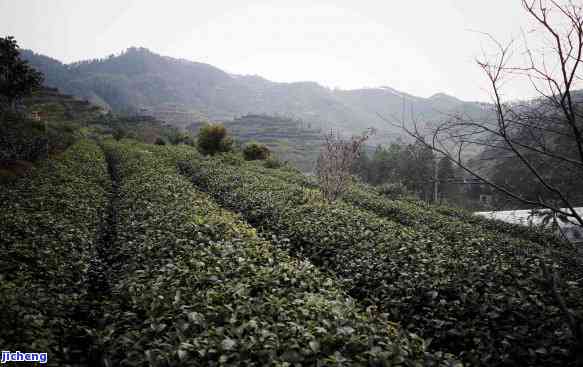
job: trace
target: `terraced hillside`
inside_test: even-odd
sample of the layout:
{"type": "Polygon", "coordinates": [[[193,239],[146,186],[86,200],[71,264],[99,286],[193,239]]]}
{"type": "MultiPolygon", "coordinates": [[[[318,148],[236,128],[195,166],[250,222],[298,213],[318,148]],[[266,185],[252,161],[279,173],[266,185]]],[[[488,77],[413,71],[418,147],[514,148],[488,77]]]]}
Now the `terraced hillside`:
{"type": "MultiPolygon", "coordinates": [[[[311,125],[299,120],[283,117],[264,115],[246,115],[229,121],[225,121],[224,125],[232,136],[241,143],[258,142],[265,145],[280,159],[291,163],[304,172],[312,172],[320,150],[320,147],[323,141],[321,129],[313,129],[311,125]]],[[[189,128],[193,133],[197,133],[202,124],[192,124],[189,128]]]]}

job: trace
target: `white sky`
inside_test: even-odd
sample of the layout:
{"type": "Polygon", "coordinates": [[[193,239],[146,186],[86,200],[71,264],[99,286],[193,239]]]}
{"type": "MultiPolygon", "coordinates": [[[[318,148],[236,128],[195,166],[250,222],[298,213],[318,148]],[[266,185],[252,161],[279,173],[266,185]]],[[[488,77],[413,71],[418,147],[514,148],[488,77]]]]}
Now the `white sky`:
{"type": "MultiPolygon", "coordinates": [[[[444,92],[466,100],[487,100],[486,83],[474,60],[489,44],[484,36],[471,30],[488,32],[504,41],[520,35],[521,26],[528,27],[527,17],[521,8],[519,0],[314,0],[272,1],[252,0],[167,0],[161,1],[139,0],[0,0],[0,36],[14,35],[21,46],[66,62],[117,54],[130,46],[142,46],[161,54],[211,64],[231,73],[259,75],[271,80],[283,82],[313,80],[327,86],[348,89],[386,85],[411,94],[427,97],[438,92],[444,92]]],[[[528,96],[526,85],[508,85],[507,95],[515,98],[528,96]]]]}

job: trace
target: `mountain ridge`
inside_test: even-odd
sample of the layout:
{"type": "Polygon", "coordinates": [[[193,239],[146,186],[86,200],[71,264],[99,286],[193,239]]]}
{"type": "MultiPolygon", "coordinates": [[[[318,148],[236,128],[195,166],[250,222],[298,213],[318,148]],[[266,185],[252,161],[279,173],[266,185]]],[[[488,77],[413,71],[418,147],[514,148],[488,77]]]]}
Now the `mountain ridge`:
{"type": "MultiPolygon", "coordinates": [[[[285,115],[295,119],[300,119],[325,129],[331,128],[350,133],[357,133],[369,127],[375,127],[384,141],[403,134],[396,128],[388,125],[379,115],[393,118],[405,110],[414,112],[416,117],[426,122],[434,121],[450,113],[467,113],[475,117],[483,112],[485,104],[480,102],[467,102],[441,92],[427,98],[419,97],[384,86],[346,90],[329,88],[313,81],[287,82],[274,82],[257,75],[242,75],[229,73],[209,64],[160,55],[142,47],[131,47],[121,53],[101,59],[80,61],[68,64],[30,50],[23,50],[22,55],[33,66],[45,74],[47,85],[86,99],[107,109],[118,111],[140,112],[155,115],[160,111],[164,111],[168,122],[183,128],[188,127],[188,119],[197,122],[201,120],[228,120],[248,114],[285,115]],[[179,119],[168,119],[168,108],[176,110],[179,119]]],[[[406,120],[410,118],[402,115],[406,120]]]]}

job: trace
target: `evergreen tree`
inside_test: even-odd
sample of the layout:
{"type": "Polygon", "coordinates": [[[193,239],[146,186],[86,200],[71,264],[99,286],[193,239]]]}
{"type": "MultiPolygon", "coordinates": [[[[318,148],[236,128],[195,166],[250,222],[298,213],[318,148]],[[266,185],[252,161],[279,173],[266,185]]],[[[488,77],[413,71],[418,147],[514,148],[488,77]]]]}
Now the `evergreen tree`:
{"type": "Polygon", "coordinates": [[[25,61],[20,58],[19,46],[13,37],[8,36],[4,38],[0,38],[0,103],[8,106],[14,111],[16,107],[16,102],[21,98],[30,95],[34,89],[38,88],[42,85],[43,75],[32,67],[25,61]]]}
{"type": "Polygon", "coordinates": [[[438,176],[440,199],[448,201],[453,202],[457,199],[458,191],[458,184],[452,181],[456,179],[455,175],[455,171],[452,161],[444,157],[439,160],[438,165],[438,176]]]}

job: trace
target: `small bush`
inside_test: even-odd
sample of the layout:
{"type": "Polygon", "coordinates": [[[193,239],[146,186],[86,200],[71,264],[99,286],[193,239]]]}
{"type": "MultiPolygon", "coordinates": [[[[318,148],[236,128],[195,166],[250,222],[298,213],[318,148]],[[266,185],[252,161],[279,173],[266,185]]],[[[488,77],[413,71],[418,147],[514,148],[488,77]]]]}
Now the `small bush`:
{"type": "Polygon", "coordinates": [[[245,160],[251,161],[252,160],[267,160],[270,156],[270,151],[268,147],[264,145],[255,142],[249,144],[243,149],[243,153],[245,160]]]}
{"type": "Polygon", "coordinates": [[[198,150],[203,154],[208,155],[214,155],[218,153],[232,151],[233,141],[228,135],[226,128],[220,124],[205,124],[200,130],[198,135],[197,146],[198,150]]]}
{"type": "Polygon", "coordinates": [[[166,143],[164,139],[160,137],[158,137],[157,139],[156,137],[155,144],[158,145],[166,145],[166,143]]]}
{"type": "Polygon", "coordinates": [[[6,169],[0,168],[0,185],[6,185],[11,184],[17,181],[18,177],[18,175],[12,171],[6,169]]]}
{"type": "Polygon", "coordinates": [[[0,185],[14,182],[20,177],[27,175],[32,169],[32,163],[28,161],[16,160],[8,160],[4,161],[0,161],[0,185]]]}
{"type": "Polygon", "coordinates": [[[184,145],[195,146],[196,142],[192,135],[188,133],[181,132],[177,132],[175,133],[169,134],[168,139],[169,143],[173,145],[186,144],[184,145]]]}
{"type": "Polygon", "coordinates": [[[228,153],[224,153],[219,156],[220,160],[225,164],[233,166],[242,166],[243,162],[243,160],[241,156],[240,155],[233,152],[226,152],[228,153]]]}
{"type": "Polygon", "coordinates": [[[396,183],[386,183],[379,187],[378,192],[382,195],[387,197],[393,199],[401,198],[408,195],[407,188],[402,183],[398,182],[396,183]]]}
{"type": "Polygon", "coordinates": [[[127,135],[127,132],[124,130],[120,128],[116,128],[112,133],[112,137],[117,141],[124,139],[127,135]]]}
{"type": "Polygon", "coordinates": [[[265,160],[264,165],[266,168],[275,169],[280,168],[284,166],[284,163],[278,159],[276,158],[267,158],[269,159],[265,160]]]}

